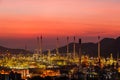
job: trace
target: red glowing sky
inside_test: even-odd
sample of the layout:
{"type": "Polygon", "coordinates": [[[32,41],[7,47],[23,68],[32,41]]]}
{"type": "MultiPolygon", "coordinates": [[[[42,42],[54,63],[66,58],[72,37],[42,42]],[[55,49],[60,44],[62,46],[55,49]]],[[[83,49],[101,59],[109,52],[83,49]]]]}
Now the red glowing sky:
{"type": "Polygon", "coordinates": [[[80,36],[87,36],[91,37],[99,35],[104,36],[114,37],[118,37],[120,34],[120,1],[118,0],[83,0],[85,1],[81,0],[1,0],[0,3],[0,38],[26,38],[26,37],[30,38],[34,36],[40,35],[53,36],[51,37],[58,36],[68,36],[66,35],[73,36],[73,35],[80,36]]]}

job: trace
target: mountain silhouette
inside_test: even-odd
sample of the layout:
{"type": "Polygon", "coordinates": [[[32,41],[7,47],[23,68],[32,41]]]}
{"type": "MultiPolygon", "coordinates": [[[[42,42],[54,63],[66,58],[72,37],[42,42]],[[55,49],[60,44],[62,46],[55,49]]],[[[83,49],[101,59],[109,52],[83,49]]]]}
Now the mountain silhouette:
{"type": "MultiPolygon", "coordinates": [[[[113,38],[105,38],[100,41],[100,45],[101,51],[100,49],[101,55],[101,56],[106,57],[110,57],[111,52],[112,53],[114,58],[115,58],[118,56],[116,55],[120,53],[120,37],[119,37],[115,39],[113,38]]],[[[82,43],[81,47],[82,49],[82,54],[91,56],[95,56],[93,57],[97,56],[98,50],[98,44],[96,43],[91,43],[93,42],[89,43],[91,42],[87,43],[82,43]]],[[[66,45],[59,48],[59,53],[62,53],[60,54],[64,53],[65,54],[67,50],[67,46],[66,45]]],[[[69,43],[69,53],[73,53],[73,47],[74,43],[72,42],[73,43],[69,43]]],[[[78,53],[79,49],[79,44],[77,43],[75,43],[75,45],[76,49],[75,47],[76,53],[78,53]]],[[[54,49],[50,52],[55,53],[56,51],[56,49],[54,49]]]]}
{"type": "MultiPolygon", "coordinates": [[[[113,38],[105,38],[100,41],[100,45],[101,51],[100,49],[101,55],[101,56],[106,57],[110,57],[111,52],[112,53],[114,58],[116,58],[118,53],[119,55],[120,53],[120,37],[119,37],[115,39],[113,38]]],[[[98,49],[97,51],[98,47],[98,44],[96,43],[89,42],[87,43],[82,43],[81,47],[82,49],[82,54],[91,56],[96,57],[97,55],[98,49]]],[[[21,54],[33,53],[32,52],[22,49],[13,49],[0,46],[0,53],[9,53],[7,52],[11,53],[16,54],[22,53],[21,54]]],[[[63,46],[58,48],[60,49],[58,49],[60,54],[66,54],[67,50],[67,45],[63,46]]],[[[72,42],[73,43],[69,43],[69,53],[73,53],[73,47],[74,43],[72,42]]],[[[77,43],[75,43],[75,48],[77,55],[79,52],[79,44],[77,43]]],[[[52,49],[54,50],[51,50],[51,53],[56,53],[56,49],[52,49]]],[[[43,52],[45,53],[49,52],[47,51],[43,52]]]]}
{"type": "Polygon", "coordinates": [[[1,46],[0,47],[0,53],[6,54],[6,53],[19,54],[25,54],[30,53],[32,52],[22,49],[14,49],[8,48],[1,46]]]}

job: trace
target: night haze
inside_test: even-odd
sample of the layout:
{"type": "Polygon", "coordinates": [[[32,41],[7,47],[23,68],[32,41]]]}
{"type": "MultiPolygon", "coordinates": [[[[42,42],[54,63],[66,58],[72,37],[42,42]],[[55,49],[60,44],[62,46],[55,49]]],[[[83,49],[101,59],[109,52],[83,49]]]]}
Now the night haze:
{"type": "Polygon", "coordinates": [[[61,45],[65,45],[66,41],[65,40],[67,36],[70,36],[72,43],[72,37],[75,36],[78,38],[80,37],[83,38],[83,42],[97,42],[97,36],[101,34],[102,38],[107,37],[117,38],[120,34],[120,1],[118,0],[111,0],[107,1],[101,0],[102,1],[96,0],[87,0],[83,1],[79,0],[72,1],[74,0],[49,0],[44,1],[34,0],[29,0],[31,1],[25,0],[1,0],[0,3],[0,45],[7,47],[16,48],[24,48],[24,45],[27,44],[29,49],[35,49],[36,47],[36,40],[37,36],[39,36],[43,35],[44,43],[43,42],[44,49],[52,48],[56,47],[56,38],[60,36],[60,39],[61,45]]]}

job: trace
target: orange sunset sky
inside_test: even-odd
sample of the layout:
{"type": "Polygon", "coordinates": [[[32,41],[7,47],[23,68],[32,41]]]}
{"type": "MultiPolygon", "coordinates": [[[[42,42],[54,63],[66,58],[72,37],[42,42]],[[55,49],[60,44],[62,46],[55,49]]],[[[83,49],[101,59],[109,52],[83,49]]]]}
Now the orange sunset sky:
{"type": "MultiPolygon", "coordinates": [[[[24,44],[29,44],[30,48],[35,48],[35,42],[33,39],[40,35],[46,36],[49,40],[51,42],[46,42],[46,45],[50,47],[55,45],[54,40],[57,36],[65,37],[68,36],[72,36],[83,37],[84,42],[92,41],[96,41],[95,37],[99,35],[103,37],[112,37],[116,38],[116,37],[120,36],[120,0],[0,0],[0,45],[1,45],[14,48],[23,48],[24,44]]],[[[65,43],[66,42],[61,42],[61,44],[65,43]]]]}

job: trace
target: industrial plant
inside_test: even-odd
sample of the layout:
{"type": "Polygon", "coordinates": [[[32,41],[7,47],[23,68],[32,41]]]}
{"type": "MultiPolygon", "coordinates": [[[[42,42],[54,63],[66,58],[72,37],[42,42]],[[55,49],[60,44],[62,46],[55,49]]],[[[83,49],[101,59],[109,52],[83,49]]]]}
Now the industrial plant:
{"type": "Polygon", "coordinates": [[[45,80],[58,80],[56,79],[65,80],[120,80],[120,66],[119,53],[117,57],[118,58],[114,58],[112,52],[107,58],[103,56],[101,56],[101,51],[100,36],[98,36],[97,49],[98,53],[96,57],[82,53],[82,40],[81,38],[77,39],[76,38],[74,35],[73,40],[72,52],[70,52],[69,41],[69,37],[66,38],[66,45],[67,47],[65,48],[66,52],[64,53],[60,53],[59,47],[60,47],[59,43],[59,39],[57,36],[56,41],[56,47],[53,51],[49,49],[47,51],[43,51],[43,37],[41,36],[42,37],[37,37],[37,49],[35,49],[33,54],[13,54],[8,51],[6,53],[2,54],[0,54],[0,80],[45,80]],[[76,42],[78,43],[78,46],[76,46],[76,42]],[[77,52],[76,47],[79,49],[77,52]]]}

